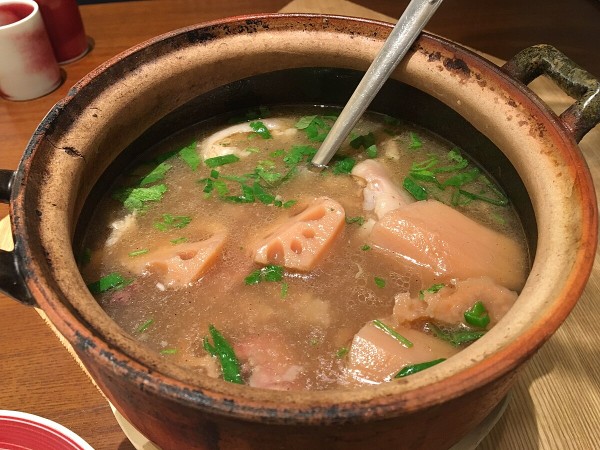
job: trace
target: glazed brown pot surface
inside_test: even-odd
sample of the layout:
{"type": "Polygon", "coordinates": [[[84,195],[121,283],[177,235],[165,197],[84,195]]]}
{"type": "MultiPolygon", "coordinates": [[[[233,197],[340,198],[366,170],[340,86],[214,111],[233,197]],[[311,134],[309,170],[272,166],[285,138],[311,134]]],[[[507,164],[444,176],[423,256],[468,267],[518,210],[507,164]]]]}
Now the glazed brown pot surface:
{"type": "MultiPolygon", "coordinates": [[[[178,30],[135,47],[88,74],[46,117],[35,134],[13,179],[11,209],[20,272],[26,287],[21,296],[38,304],[70,343],[106,396],[133,425],[163,449],[272,448],[364,448],[385,445],[389,448],[448,448],[478,424],[508,392],[517,370],[558,328],[578,299],[590,273],[597,241],[597,210],[591,178],[576,143],[597,120],[597,110],[577,109],[558,118],[524,86],[495,66],[455,44],[424,34],[391,77],[400,85],[407,85],[416,96],[429,97],[465,122],[484,143],[478,161],[493,174],[502,177],[501,160],[509,161],[522,197],[535,254],[531,274],[515,306],[495,328],[457,356],[419,376],[367,388],[313,392],[276,392],[249,388],[194,374],[172,365],[139,344],[108,317],[92,297],[80,275],[71,249],[83,208],[97,182],[156,134],[171,128],[192,106],[200,110],[211,92],[244,80],[283,71],[317,68],[316,74],[350,70],[365,71],[391,28],[388,24],[329,16],[269,15],[234,19],[178,30]],[[501,149],[487,155],[487,146],[501,149]]],[[[424,116],[438,113],[418,111],[418,105],[406,105],[406,112],[424,116]]],[[[517,60],[505,69],[517,74],[517,60]]],[[[504,188],[517,190],[508,177],[504,188]]]]}

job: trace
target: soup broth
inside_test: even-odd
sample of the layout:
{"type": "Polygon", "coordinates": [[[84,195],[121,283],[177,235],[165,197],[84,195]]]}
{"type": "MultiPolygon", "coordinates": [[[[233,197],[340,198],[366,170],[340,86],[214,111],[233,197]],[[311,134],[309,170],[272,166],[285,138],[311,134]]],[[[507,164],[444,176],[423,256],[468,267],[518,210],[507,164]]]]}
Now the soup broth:
{"type": "Polygon", "coordinates": [[[155,145],[132,170],[123,175],[98,205],[86,237],[80,266],[84,279],[104,310],[127,332],[174,363],[210,376],[269,389],[327,389],[391,381],[443,361],[482,335],[510,308],[525,280],[528,262],[524,236],[518,218],[499,188],[453,145],[422,129],[373,112],[363,117],[327,170],[311,171],[307,164],[334,121],[337,109],[283,107],[269,111],[262,108],[245,117],[218,117],[155,145]]]}

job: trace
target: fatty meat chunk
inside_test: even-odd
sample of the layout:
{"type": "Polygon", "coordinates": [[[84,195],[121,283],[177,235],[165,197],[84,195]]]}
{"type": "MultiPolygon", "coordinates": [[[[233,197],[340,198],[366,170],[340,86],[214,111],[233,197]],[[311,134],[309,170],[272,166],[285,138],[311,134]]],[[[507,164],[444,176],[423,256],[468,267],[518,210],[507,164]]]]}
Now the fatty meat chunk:
{"type": "Polygon", "coordinates": [[[157,275],[165,286],[176,288],[184,287],[198,280],[216,261],[225,242],[227,236],[223,233],[219,233],[206,240],[176,245],[165,246],[127,261],[126,266],[133,272],[139,274],[149,273],[157,275]]]}
{"type": "Polygon", "coordinates": [[[128,231],[134,228],[136,220],[136,216],[135,213],[131,213],[121,219],[115,221],[110,224],[111,231],[109,236],[106,242],[106,246],[110,247],[117,243],[128,231]]]}
{"type": "Polygon", "coordinates": [[[448,358],[459,351],[446,342],[417,330],[395,325],[390,319],[381,321],[392,328],[403,337],[412,342],[413,346],[408,348],[395,338],[385,331],[378,328],[371,322],[362,327],[354,337],[347,357],[346,374],[350,384],[376,384],[391,380],[404,366],[430,361],[441,358],[448,358]]]}
{"type": "Polygon", "coordinates": [[[305,210],[294,216],[271,232],[254,247],[253,254],[254,261],[261,264],[274,264],[283,266],[287,268],[306,272],[312,270],[318,262],[325,254],[343,228],[345,217],[345,210],[338,202],[326,197],[321,197],[312,202],[305,210]]]}
{"type": "Polygon", "coordinates": [[[432,319],[450,324],[465,324],[464,313],[480,300],[489,314],[490,322],[487,328],[494,326],[508,311],[517,299],[517,293],[497,284],[490,277],[478,277],[459,281],[454,284],[446,285],[437,291],[432,293],[424,292],[422,298],[411,298],[408,293],[401,293],[396,295],[393,313],[397,320],[401,323],[425,319],[432,319]]]}
{"type": "Polygon", "coordinates": [[[369,240],[373,247],[390,253],[413,265],[427,278],[433,274],[437,282],[449,282],[453,279],[464,279],[474,277],[489,276],[497,283],[517,292],[524,286],[526,275],[526,256],[522,248],[512,239],[480,224],[448,206],[435,200],[416,202],[388,213],[373,227],[369,240]]]}
{"type": "Polygon", "coordinates": [[[253,387],[277,390],[286,390],[299,389],[297,378],[302,371],[302,367],[294,363],[291,356],[293,352],[287,345],[282,336],[276,333],[251,336],[244,342],[236,344],[234,348],[236,355],[242,363],[242,372],[249,372],[248,384],[253,387]]]}
{"type": "MultiPolygon", "coordinates": [[[[203,160],[211,158],[233,154],[241,158],[248,156],[250,153],[245,148],[241,148],[229,144],[228,139],[236,134],[254,132],[250,125],[251,121],[234,125],[218,131],[205,139],[199,142],[197,147],[203,160]]],[[[260,120],[270,132],[275,135],[279,134],[288,135],[298,132],[294,127],[287,127],[285,121],[274,119],[262,119],[260,120]]]]}
{"type": "Polygon", "coordinates": [[[350,174],[363,180],[366,184],[363,189],[363,209],[366,211],[373,211],[379,220],[388,212],[414,202],[414,198],[402,188],[398,186],[392,181],[389,173],[383,164],[373,159],[367,159],[357,164],[350,174]]]}

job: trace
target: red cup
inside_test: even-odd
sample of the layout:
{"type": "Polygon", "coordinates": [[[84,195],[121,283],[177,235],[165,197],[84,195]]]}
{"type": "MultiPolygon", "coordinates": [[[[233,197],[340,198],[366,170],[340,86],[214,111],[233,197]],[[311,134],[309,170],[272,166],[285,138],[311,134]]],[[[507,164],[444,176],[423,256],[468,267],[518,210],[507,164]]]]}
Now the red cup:
{"type": "Polygon", "coordinates": [[[9,100],[30,100],[45,95],[58,87],[62,81],[61,73],[53,52],[37,3],[32,0],[0,0],[0,96],[9,100]]]}
{"type": "Polygon", "coordinates": [[[57,61],[62,64],[69,63],[82,57],[89,51],[89,46],[81,17],[76,0],[37,0],[57,61]]]}

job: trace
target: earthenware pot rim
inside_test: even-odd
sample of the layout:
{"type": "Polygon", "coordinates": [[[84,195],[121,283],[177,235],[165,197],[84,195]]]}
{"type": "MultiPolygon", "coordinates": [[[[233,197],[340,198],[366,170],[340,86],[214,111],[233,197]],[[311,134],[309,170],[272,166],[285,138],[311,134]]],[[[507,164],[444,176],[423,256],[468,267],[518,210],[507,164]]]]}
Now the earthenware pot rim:
{"type": "MultiPolygon", "coordinates": [[[[564,282],[564,296],[539,317],[530,329],[483,360],[453,373],[450,377],[420,385],[411,379],[399,383],[356,389],[356,395],[343,390],[297,394],[274,392],[251,394],[254,390],[219,382],[197,385],[178,380],[157,364],[137,355],[129,354],[94,325],[93,320],[83,318],[70,306],[63,305],[64,293],[59,293],[57,281],[44,278],[39,266],[53,261],[53,255],[47,255],[47,261],[39,261],[30,247],[38,233],[31,230],[40,225],[31,216],[31,201],[26,195],[30,166],[38,148],[61,114],[69,113],[70,104],[82,96],[88,85],[104,72],[152,45],[192,32],[244,23],[288,24],[294,20],[309,22],[323,20],[370,27],[382,35],[390,31],[392,25],[382,22],[328,15],[298,14],[265,14],[230,18],[189,27],[167,33],[135,46],[98,67],[73,87],[67,96],[51,110],[34,135],[16,174],[11,203],[16,250],[27,267],[22,271],[29,290],[57,328],[79,352],[86,352],[99,363],[110,366],[116,375],[127,377],[160,395],[168,395],[180,402],[194,405],[199,409],[216,410],[225,415],[277,422],[331,422],[351,420],[369,420],[403,414],[438,404],[485,385],[513,370],[532,354],[559,326],[575,304],[587,280],[595,252],[597,221],[595,206],[583,211],[582,229],[590,238],[589,243],[577,250],[570,278],[564,282]]],[[[521,103],[527,103],[545,124],[553,124],[556,136],[568,149],[569,157],[575,161],[573,170],[577,172],[578,189],[583,191],[582,198],[595,201],[590,175],[574,141],[558,118],[524,86],[508,77],[502,70],[471,52],[449,41],[425,33],[417,45],[441,47],[474,68],[487,74],[499,83],[510,87],[521,103]]],[[[82,289],[76,293],[94,300],[89,293],[82,289]]],[[[257,33],[268,31],[257,28],[257,33]]]]}

